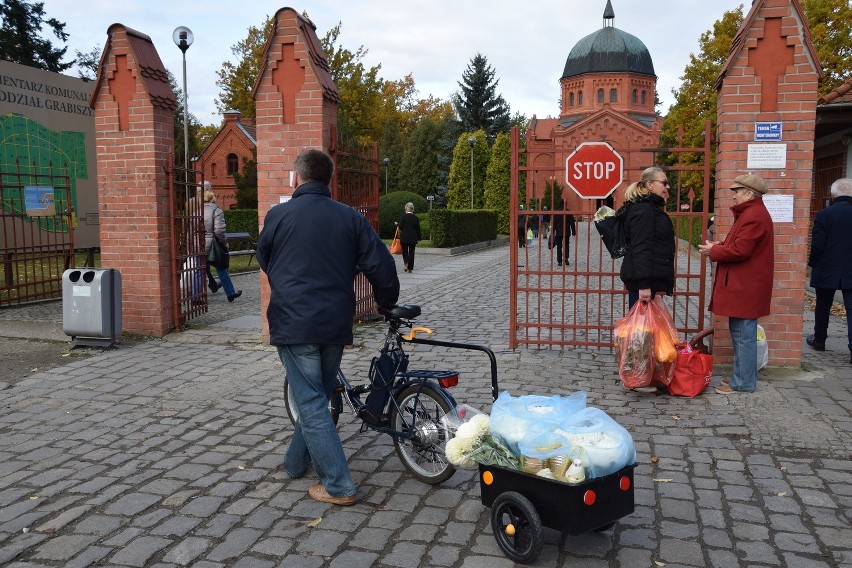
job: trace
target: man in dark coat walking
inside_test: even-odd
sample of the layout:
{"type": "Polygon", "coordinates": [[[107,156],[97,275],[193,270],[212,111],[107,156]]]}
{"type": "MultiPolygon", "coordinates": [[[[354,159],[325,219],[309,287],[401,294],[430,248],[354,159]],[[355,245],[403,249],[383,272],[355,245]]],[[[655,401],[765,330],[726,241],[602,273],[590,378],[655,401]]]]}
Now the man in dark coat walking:
{"type": "MultiPolygon", "coordinates": [[[[554,213],[551,217],[551,246],[555,245],[557,266],[562,267],[564,262],[565,266],[570,266],[570,240],[572,236],[576,234],[576,220],[572,214],[554,213]],[[564,248],[564,257],[563,254],[563,246],[564,248]]],[[[564,202],[560,201],[556,211],[564,212],[564,202]]]]}
{"type": "Polygon", "coordinates": [[[806,338],[806,343],[817,351],[824,351],[830,310],[836,290],[841,290],[846,311],[848,345],[850,352],[850,364],[852,364],[852,179],[842,178],[835,181],[831,187],[831,194],[834,199],[834,203],[817,214],[813,223],[811,251],[808,264],[812,268],[810,284],[815,290],[816,299],[814,333],[806,338]]]}

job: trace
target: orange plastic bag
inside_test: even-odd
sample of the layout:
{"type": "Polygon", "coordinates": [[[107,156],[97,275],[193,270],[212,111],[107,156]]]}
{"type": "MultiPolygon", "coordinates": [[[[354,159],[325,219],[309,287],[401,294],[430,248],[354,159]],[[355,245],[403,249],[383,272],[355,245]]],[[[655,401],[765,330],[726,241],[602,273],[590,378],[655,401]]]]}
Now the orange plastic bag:
{"type": "Polygon", "coordinates": [[[635,303],[625,318],[617,322],[614,332],[619,375],[626,388],[636,388],[650,386],[654,378],[655,368],[655,361],[653,345],[653,330],[650,319],[650,311],[646,302],[639,302],[635,303]]]}
{"type": "Polygon", "coordinates": [[[401,242],[399,236],[399,230],[397,227],[394,237],[390,246],[390,250],[391,254],[397,255],[398,254],[402,254],[402,247],[401,242]]]}
{"type": "Polygon", "coordinates": [[[648,304],[651,322],[650,323],[653,331],[654,355],[656,360],[654,382],[667,386],[671,382],[678,353],[676,347],[678,343],[678,334],[673,320],[661,296],[657,296],[648,304]]]}

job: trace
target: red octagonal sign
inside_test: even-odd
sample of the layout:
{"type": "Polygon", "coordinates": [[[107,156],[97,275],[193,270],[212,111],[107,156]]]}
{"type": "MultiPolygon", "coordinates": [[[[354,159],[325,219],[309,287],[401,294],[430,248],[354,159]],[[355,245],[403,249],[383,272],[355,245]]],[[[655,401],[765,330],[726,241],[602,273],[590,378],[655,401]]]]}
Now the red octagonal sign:
{"type": "Polygon", "coordinates": [[[607,197],[623,182],[623,159],[607,142],[586,142],[579,145],[576,149],[566,160],[566,182],[582,199],[602,199],[607,197]]]}

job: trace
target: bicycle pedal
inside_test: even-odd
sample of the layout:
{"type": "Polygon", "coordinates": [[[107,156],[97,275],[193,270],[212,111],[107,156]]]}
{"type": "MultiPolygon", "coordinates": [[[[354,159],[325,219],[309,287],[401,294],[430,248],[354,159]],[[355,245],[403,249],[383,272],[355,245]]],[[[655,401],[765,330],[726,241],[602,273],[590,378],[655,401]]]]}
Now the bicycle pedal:
{"type": "Polygon", "coordinates": [[[364,385],[358,385],[352,388],[351,390],[354,394],[361,395],[359,394],[369,393],[371,389],[371,386],[366,384],[362,384],[364,385]]]}

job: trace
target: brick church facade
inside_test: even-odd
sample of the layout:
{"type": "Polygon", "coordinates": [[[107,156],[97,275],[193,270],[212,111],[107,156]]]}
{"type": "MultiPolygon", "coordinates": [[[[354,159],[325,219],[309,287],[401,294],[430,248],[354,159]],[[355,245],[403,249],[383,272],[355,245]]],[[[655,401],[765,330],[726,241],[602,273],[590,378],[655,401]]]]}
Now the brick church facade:
{"type": "Polygon", "coordinates": [[[255,160],[254,151],[257,146],[257,136],[254,120],[243,118],[237,110],[224,112],[224,125],[203,151],[200,156],[194,159],[194,169],[202,172],[205,180],[211,182],[217,198],[217,204],[224,210],[236,208],[236,187],[234,174],[243,172],[245,160],[255,160]]]}
{"type": "MultiPolygon", "coordinates": [[[[564,187],[565,176],[564,167],[566,157],[582,142],[603,141],[608,143],[625,158],[624,171],[625,183],[610,195],[617,206],[622,201],[623,187],[648,164],[638,163],[642,156],[633,150],[658,146],[661,119],[654,108],[657,79],[649,51],[640,39],[615,27],[613,6],[609,0],[604,11],[602,28],[578,41],[569,54],[560,82],[561,109],[558,118],[532,118],[526,136],[528,163],[534,173],[527,178],[526,193],[527,199],[543,197],[546,185],[555,181],[564,187]]],[[[563,192],[568,210],[594,212],[596,202],[580,199],[569,187],[563,192]]]]}

